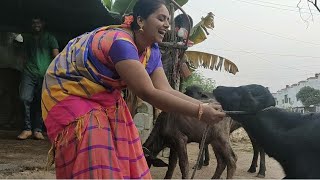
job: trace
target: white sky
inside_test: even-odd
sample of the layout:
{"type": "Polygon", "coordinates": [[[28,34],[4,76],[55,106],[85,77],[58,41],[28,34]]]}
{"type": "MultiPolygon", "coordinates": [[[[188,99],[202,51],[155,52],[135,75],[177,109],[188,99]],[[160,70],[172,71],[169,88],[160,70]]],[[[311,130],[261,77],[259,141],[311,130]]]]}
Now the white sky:
{"type": "MultiPolygon", "coordinates": [[[[202,43],[196,45],[189,50],[196,50],[215,54],[231,60],[238,66],[240,72],[234,75],[224,72],[220,72],[208,70],[203,70],[204,75],[211,78],[216,81],[216,85],[235,86],[254,83],[266,86],[273,92],[292,84],[312,76],[316,73],[320,73],[320,13],[312,6],[313,17],[308,20],[309,24],[303,21],[300,16],[299,10],[296,6],[300,0],[198,0],[190,0],[187,4],[183,6],[184,10],[192,17],[195,24],[210,11],[215,14],[215,29],[209,30],[210,36],[202,43]]],[[[302,16],[306,19],[311,14],[303,13],[302,16]]],[[[301,5],[308,8],[304,1],[301,5]]],[[[303,11],[308,12],[307,8],[303,11]]]]}

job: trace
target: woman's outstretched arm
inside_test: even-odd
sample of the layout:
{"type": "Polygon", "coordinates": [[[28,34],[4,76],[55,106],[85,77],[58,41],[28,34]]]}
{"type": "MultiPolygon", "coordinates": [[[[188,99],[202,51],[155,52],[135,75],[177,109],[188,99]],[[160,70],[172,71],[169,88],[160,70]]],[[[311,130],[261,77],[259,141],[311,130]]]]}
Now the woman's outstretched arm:
{"type": "MultiPolygon", "coordinates": [[[[155,88],[153,82],[145,70],[143,66],[139,61],[131,60],[124,60],[116,63],[115,67],[122,80],[126,82],[129,88],[139,97],[143,100],[164,111],[169,112],[173,112],[182,113],[189,116],[198,117],[199,113],[199,100],[185,100],[185,99],[167,92],[163,90],[155,88]]],[[[203,118],[207,118],[218,121],[222,119],[218,117],[224,117],[225,114],[209,106],[203,106],[203,118]]],[[[164,79],[156,76],[157,77],[152,77],[154,81],[158,79],[164,79]]]]}

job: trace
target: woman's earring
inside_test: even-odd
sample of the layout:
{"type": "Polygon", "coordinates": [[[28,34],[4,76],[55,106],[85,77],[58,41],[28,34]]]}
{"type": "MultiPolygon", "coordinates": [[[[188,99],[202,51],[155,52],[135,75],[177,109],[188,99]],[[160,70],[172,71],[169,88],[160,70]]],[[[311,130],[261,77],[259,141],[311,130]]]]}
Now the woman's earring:
{"type": "Polygon", "coordinates": [[[140,27],[139,31],[142,32],[144,31],[142,27],[140,27]]]}

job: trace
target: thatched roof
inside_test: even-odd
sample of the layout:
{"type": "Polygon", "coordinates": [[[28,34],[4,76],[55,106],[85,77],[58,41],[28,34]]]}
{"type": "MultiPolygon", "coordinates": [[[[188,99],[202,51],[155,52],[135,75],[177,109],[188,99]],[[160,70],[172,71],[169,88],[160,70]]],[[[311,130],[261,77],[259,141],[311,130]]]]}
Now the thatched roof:
{"type": "Polygon", "coordinates": [[[74,34],[79,34],[93,29],[100,26],[117,23],[111,16],[101,3],[101,0],[1,0],[0,11],[0,31],[8,31],[25,32],[30,30],[32,16],[39,16],[45,19],[47,23],[47,29],[52,32],[74,34]]]}

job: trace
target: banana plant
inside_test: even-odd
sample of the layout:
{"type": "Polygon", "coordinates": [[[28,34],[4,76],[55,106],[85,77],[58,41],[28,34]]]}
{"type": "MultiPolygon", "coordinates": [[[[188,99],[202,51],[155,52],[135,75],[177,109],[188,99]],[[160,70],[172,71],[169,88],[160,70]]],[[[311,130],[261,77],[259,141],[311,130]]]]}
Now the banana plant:
{"type": "MultiPolygon", "coordinates": [[[[138,1],[136,0],[101,0],[106,9],[110,12],[108,13],[118,14],[122,16],[122,15],[131,13],[135,4],[138,1]]],[[[181,6],[182,6],[188,2],[188,0],[176,0],[177,3],[181,6]]],[[[168,0],[165,1],[169,2],[168,0]]]]}
{"type": "MultiPolygon", "coordinates": [[[[216,55],[204,52],[196,51],[186,51],[185,54],[184,58],[187,63],[189,70],[192,71],[199,67],[202,67],[213,70],[220,71],[223,69],[227,72],[234,74],[235,74],[239,71],[236,65],[231,61],[223,57],[216,55]]],[[[202,17],[200,22],[195,25],[191,30],[189,38],[192,42],[193,45],[203,42],[207,37],[209,34],[208,29],[213,29],[214,27],[214,14],[211,12],[209,12],[206,17],[202,17]]],[[[191,73],[187,73],[185,74],[189,74],[191,73]]]]}

